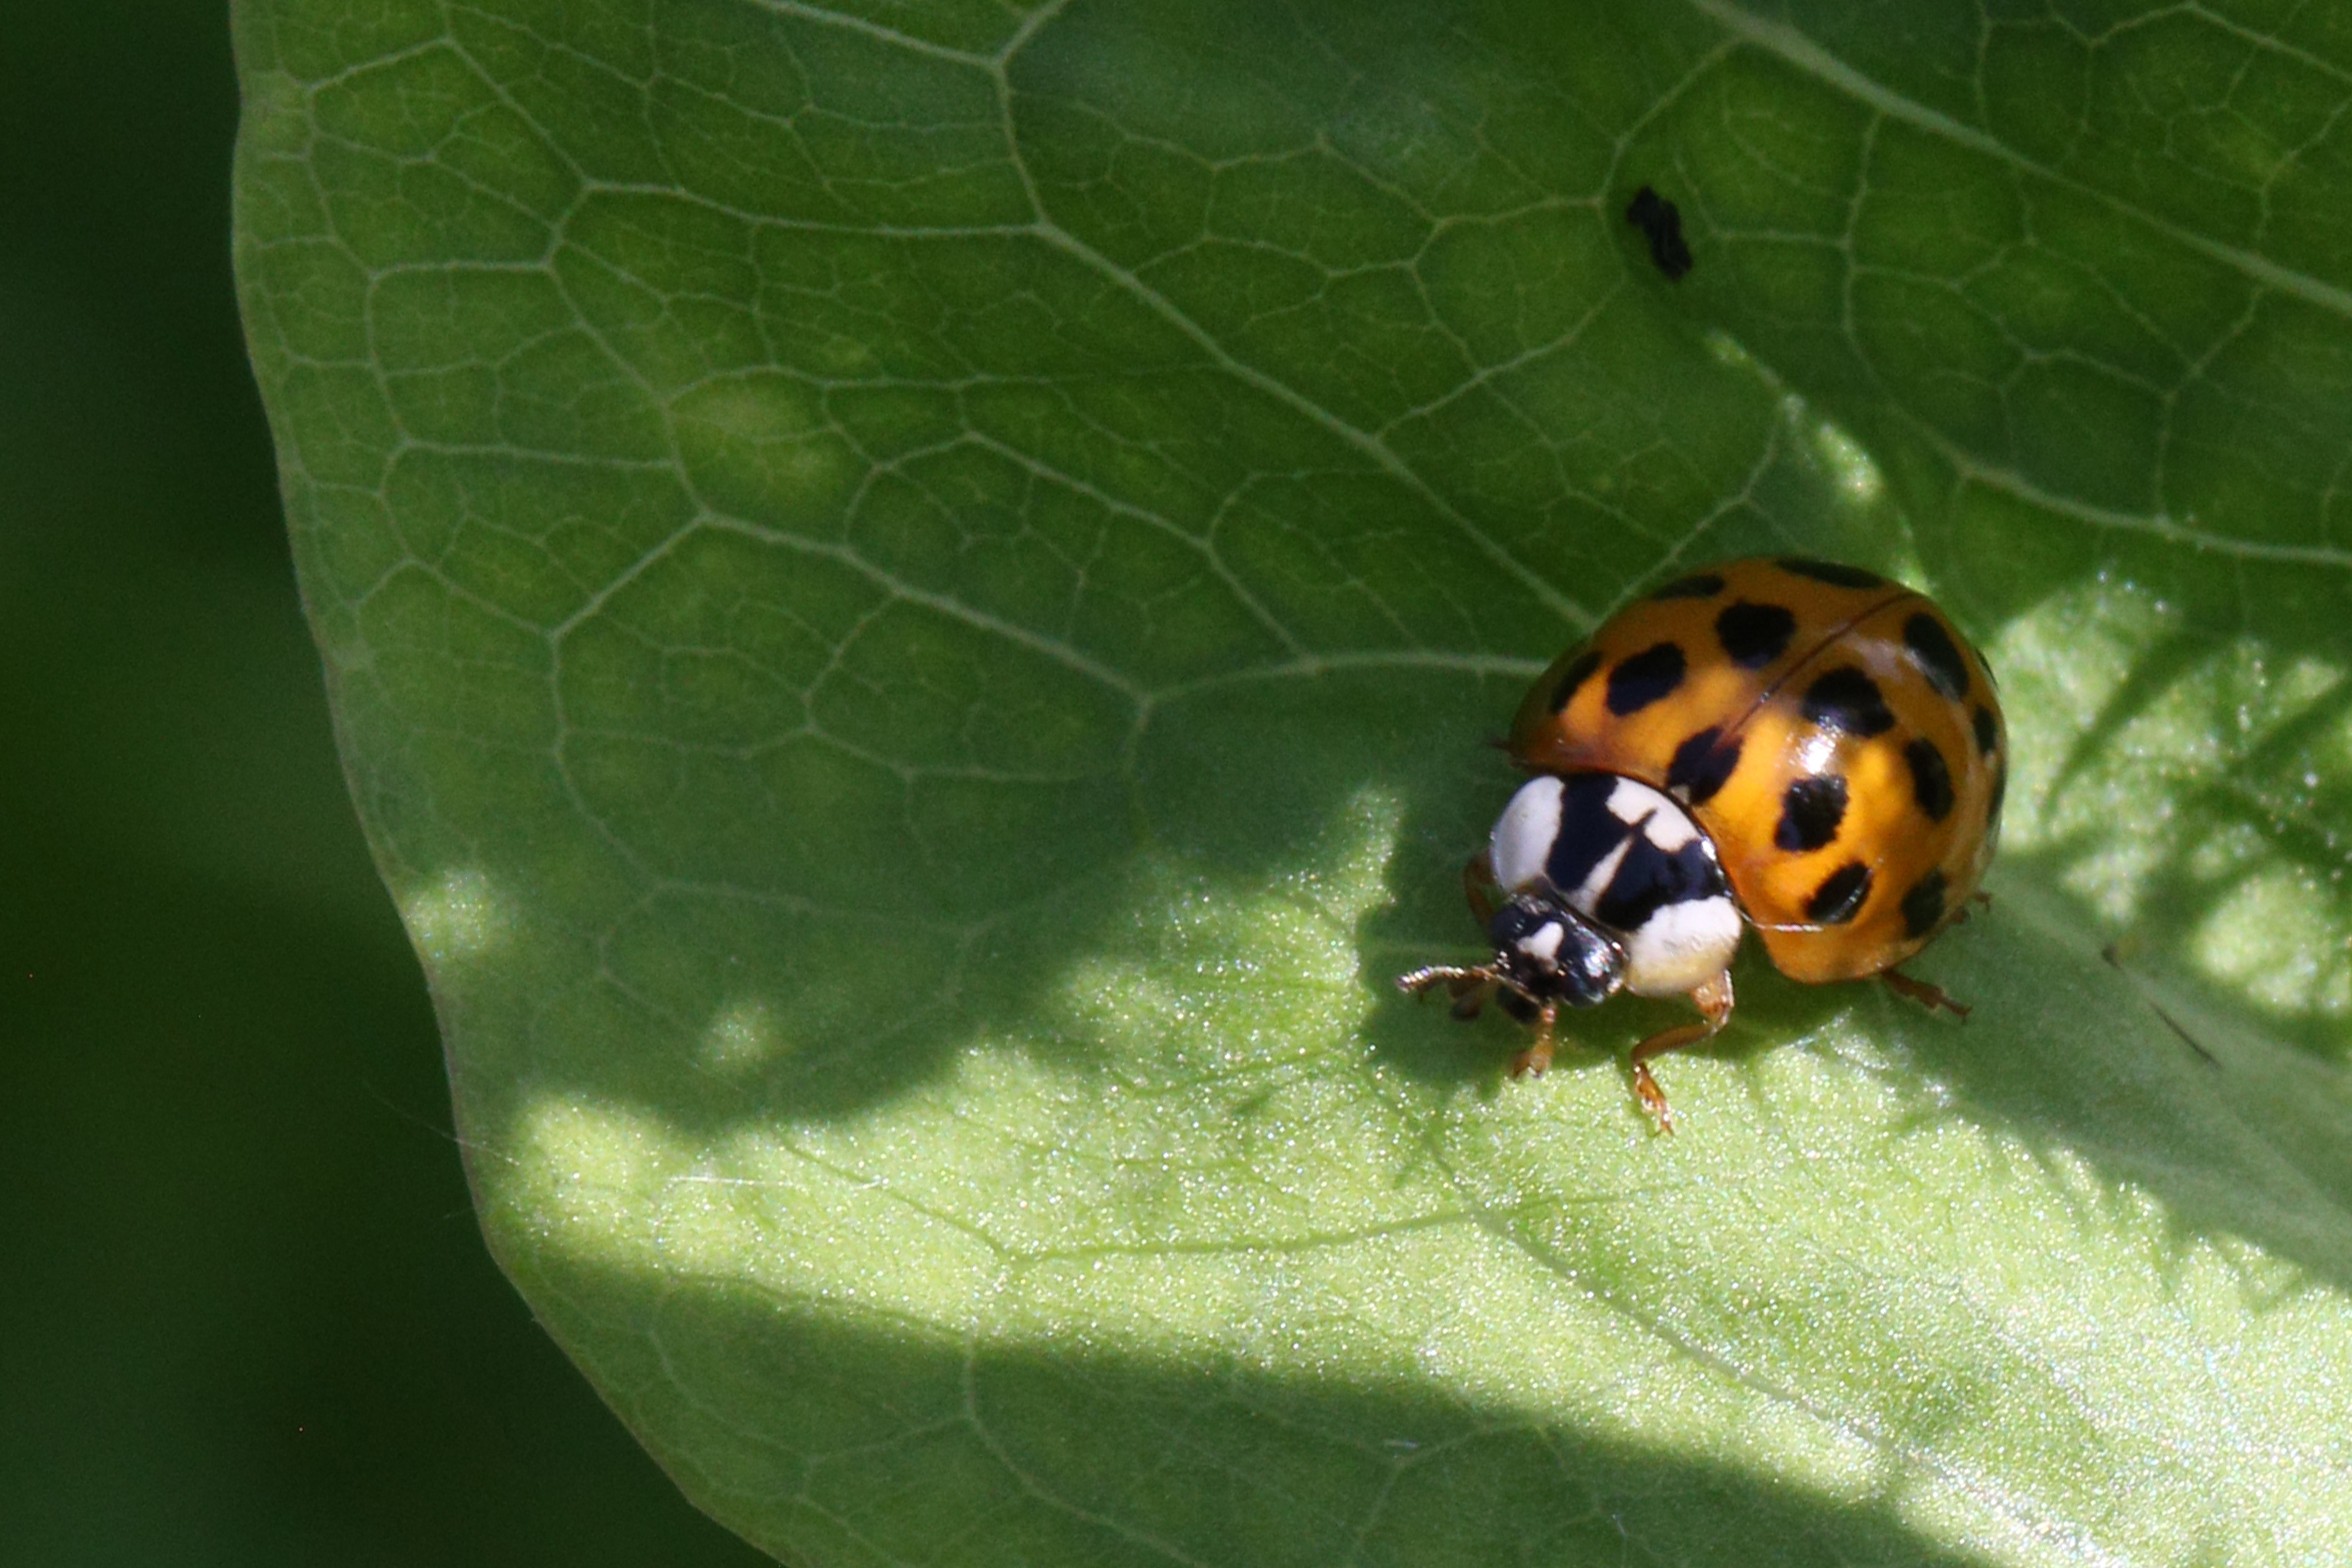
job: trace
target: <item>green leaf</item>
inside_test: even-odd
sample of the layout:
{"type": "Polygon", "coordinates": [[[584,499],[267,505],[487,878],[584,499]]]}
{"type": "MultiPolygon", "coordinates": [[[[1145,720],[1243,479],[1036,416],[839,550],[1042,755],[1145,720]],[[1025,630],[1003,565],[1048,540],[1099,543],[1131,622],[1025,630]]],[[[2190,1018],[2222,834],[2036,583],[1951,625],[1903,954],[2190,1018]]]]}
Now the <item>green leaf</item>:
{"type": "Polygon", "coordinates": [[[2324,6],[1540,5],[791,4],[242,0],[238,260],[306,593],[362,813],[436,997],[485,1233],[536,1312],[694,1499],[793,1563],[2283,1562],[2326,1559],[2352,1525],[2352,37],[2324,6]],[[1507,1083],[1507,1019],[1461,1029],[1392,990],[1398,969],[1477,952],[1457,873],[1513,781],[1491,738],[1533,673],[1661,571],[1778,549],[1856,559],[1927,586],[1983,643],[2003,677],[2017,762],[1993,904],[1916,966],[1975,1007],[1964,1028],[1864,986],[1796,987],[1750,952],[1731,1030],[1664,1065],[1683,1134],[1653,1135],[1611,1057],[1678,1009],[1612,1003],[1543,1082],[1507,1083]],[[1696,268],[1669,283],[1622,213],[1643,184],[1678,204],[1696,268]]]}

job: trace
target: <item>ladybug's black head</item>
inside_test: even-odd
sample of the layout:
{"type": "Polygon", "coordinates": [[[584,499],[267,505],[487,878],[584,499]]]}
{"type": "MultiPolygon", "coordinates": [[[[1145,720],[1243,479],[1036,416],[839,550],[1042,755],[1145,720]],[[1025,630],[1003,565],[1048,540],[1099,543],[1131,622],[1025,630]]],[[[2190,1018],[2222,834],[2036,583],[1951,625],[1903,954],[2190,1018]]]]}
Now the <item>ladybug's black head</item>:
{"type": "Polygon", "coordinates": [[[1489,929],[1496,951],[1492,970],[1505,984],[1505,1004],[1507,1009],[1513,990],[1535,1005],[1559,1000],[1576,1008],[1596,1005],[1619,989],[1623,982],[1627,956],[1622,944],[1570,907],[1540,894],[1526,893],[1515,895],[1496,912],[1489,929]]]}

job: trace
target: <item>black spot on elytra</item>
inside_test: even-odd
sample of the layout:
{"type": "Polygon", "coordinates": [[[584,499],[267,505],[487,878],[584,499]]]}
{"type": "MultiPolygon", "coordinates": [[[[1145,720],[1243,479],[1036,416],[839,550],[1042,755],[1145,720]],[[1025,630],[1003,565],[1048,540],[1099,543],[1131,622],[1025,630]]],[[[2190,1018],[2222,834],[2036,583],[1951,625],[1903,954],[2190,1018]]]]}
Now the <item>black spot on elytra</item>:
{"type": "Polygon", "coordinates": [[[1627,221],[1641,229],[1646,237],[1654,264],[1670,281],[1677,280],[1691,269],[1694,259],[1681,233],[1678,209],[1646,184],[1639,189],[1626,209],[1627,221]]]}
{"type": "Polygon", "coordinates": [[[1616,716],[1627,716],[1672,694],[1682,683],[1686,668],[1685,656],[1677,644],[1664,641],[1627,658],[1613,668],[1608,677],[1607,706],[1616,716]]]}
{"type": "Polygon", "coordinates": [[[1785,651],[1798,625],[1794,614],[1783,606],[1738,601],[1727,607],[1717,618],[1716,630],[1720,643],[1733,662],[1747,669],[1759,669],[1770,663],[1785,651]]]}
{"type": "Polygon", "coordinates": [[[1817,924],[1838,925],[1849,923],[1856,916],[1869,894],[1873,877],[1868,867],[1860,862],[1849,862],[1832,873],[1818,887],[1805,906],[1808,917],[1817,924]]]}
{"type": "Polygon", "coordinates": [[[1905,623],[1904,637],[1906,647],[1936,689],[1947,698],[1957,702],[1967,695],[1970,681],[1965,657],[1936,618],[1923,612],[1912,614],[1905,623]]]}
{"type": "Polygon", "coordinates": [[[1650,597],[1653,601],[1667,601],[1682,599],[1708,599],[1720,592],[1725,585],[1725,579],[1711,573],[1699,573],[1678,579],[1656,590],[1650,597]]]}
{"type": "Polygon", "coordinates": [[[1932,821],[1940,821],[1949,813],[1954,802],[1953,784],[1946,760],[1933,741],[1922,736],[1908,742],[1904,752],[1912,772],[1915,798],[1922,811],[1932,821]]]}
{"type": "Polygon", "coordinates": [[[1830,671],[1811,683],[1802,698],[1802,710],[1808,721],[1862,738],[1876,736],[1892,727],[1895,720],[1876,684],[1863,671],[1849,665],[1830,671]]]}
{"type": "Polygon", "coordinates": [[[1563,673],[1547,705],[1549,712],[1556,716],[1563,712],[1574,697],[1577,692],[1600,665],[1601,656],[1597,651],[1589,650],[1570,664],[1563,673]]]}
{"type": "Polygon", "coordinates": [[[1780,558],[1776,563],[1784,570],[1836,586],[1859,589],[1880,586],[1886,580],[1880,576],[1859,568],[1808,558],[1780,558]]]}
{"type": "Polygon", "coordinates": [[[1725,742],[1720,727],[1711,727],[1691,735],[1677,748],[1669,765],[1665,779],[1667,790],[1689,805],[1703,804],[1717,793],[1738,767],[1742,748],[1742,738],[1736,736],[1725,742]]]}
{"type": "Polygon", "coordinates": [[[1980,755],[1989,756],[1997,749],[1999,737],[1997,720],[1989,707],[1979,705],[1975,709],[1972,716],[1973,729],[1980,755]]]}
{"type": "Polygon", "coordinates": [[[1774,841],[1779,848],[1794,853],[1816,851],[1832,842],[1848,805],[1848,788],[1844,778],[1832,774],[1809,776],[1795,779],[1784,791],[1781,815],[1775,830],[1774,841]]]}
{"type": "Polygon", "coordinates": [[[1904,897],[1901,904],[1907,936],[1915,938],[1926,936],[1943,920],[1946,904],[1946,879],[1941,869],[1929,871],[1904,897]]]}

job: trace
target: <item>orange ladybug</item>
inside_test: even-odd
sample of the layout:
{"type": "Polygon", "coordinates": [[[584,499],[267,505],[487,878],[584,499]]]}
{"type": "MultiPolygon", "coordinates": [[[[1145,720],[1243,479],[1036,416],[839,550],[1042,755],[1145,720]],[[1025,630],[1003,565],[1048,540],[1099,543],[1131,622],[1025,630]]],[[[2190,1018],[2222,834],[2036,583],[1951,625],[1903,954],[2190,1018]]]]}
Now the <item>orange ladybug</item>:
{"type": "Polygon", "coordinates": [[[1738,560],[1679,578],[1622,610],[1543,674],[1522,702],[1507,744],[1514,762],[1535,776],[1508,802],[1465,883],[1496,951],[1486,965],[1420,968],[1398,978],[1411,994],[1445,987],[1466,1019],[1491,997],[1537,1030],[1513,1073],[1540,1072],[1550,1061],[1557,1009],[1594,1005],[1621,989],[1644,996],[1689,995],[1702,1018],[1641,1041],[1631,1059],[1636,1097],[1668,1133],[1674,1119],[1647,1061],[1718,1032],[1734,1008],[1728,963],[1750,924],[1781,973],[1809,983],[1880,976],[1901,993],[1964,1016],[1967,1009],[1895,968],[1962,915],[1993,854],[2007,770],[2006,729],[1990,668],[1931,600],[1873,572],[1834,562],[1783,557],[1738,560]]]}

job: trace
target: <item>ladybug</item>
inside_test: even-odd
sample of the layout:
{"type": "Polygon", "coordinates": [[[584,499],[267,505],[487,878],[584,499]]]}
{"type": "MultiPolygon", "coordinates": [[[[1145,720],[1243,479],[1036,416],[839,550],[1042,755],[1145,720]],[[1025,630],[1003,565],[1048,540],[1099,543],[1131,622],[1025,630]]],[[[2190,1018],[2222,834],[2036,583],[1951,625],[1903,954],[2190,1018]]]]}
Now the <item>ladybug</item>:
{"type": "Polygon", "coordinates": [[[1717,1034],[1734,1009],[1729,963],[1749,925],[1781,973],[1809,984],[1879,976],[1902,994],[1965,1017],[1967,1009],[1895,967],[1962,917],[1993,854],[2008,767],[2005,724],[1990,667],[1934,602],[1899,583],[1847,564],[1786,556],[1737,560],[1677,579],[1622,610],[1543,674],[1522,702],[1506,746],[1515,764],[1534,776],[1513,795],[1464,878],[1471,904],[1493,942],[1494,957],[1477,967],[1429,967],[1398,978],[1412,995],[1444,986],[1467,1019],[1490,997],[1537,1031],[1512,1072],[1540,1073],[1550,1061],[1558,1009],[1594,1006],[1620,989],[1648,998],[1687,994],[1702,1019],[1656,1033],[1635,1046],[1631,1061],[1635,1096],[1666,1133],[1674,1119],[1648,1060],[1717,1034]]]}

